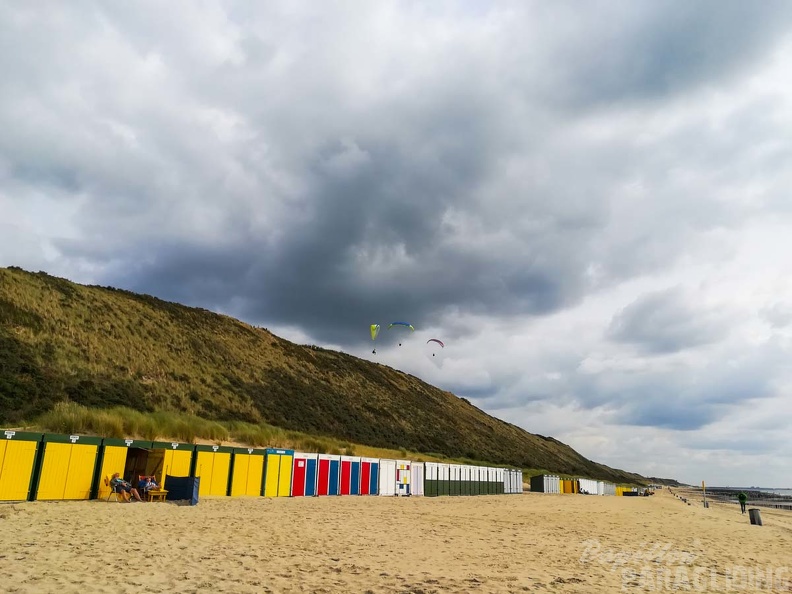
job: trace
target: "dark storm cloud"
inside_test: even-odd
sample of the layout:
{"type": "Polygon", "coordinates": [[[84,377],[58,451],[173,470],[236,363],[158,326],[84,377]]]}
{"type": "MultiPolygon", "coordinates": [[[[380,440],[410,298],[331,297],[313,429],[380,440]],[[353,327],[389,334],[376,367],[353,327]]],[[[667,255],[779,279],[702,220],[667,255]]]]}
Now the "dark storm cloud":
{"type": "Polygon", "coordinates": [[[451,209],[464,208],[464,193],[457,178],[471,178],[471,172],[460,167],[460,174],[446,181],[435,179],[418,163],[394,151],[368,148],[369,158],[362,171],[347,179],[334,179],[313,168],[309,176],[315,180],[301,217],[275,245],[243,229],[229,246],[203,247],[187,243],[176,245],[162,244],[141,253],[148,266],[119,271],[119,279],[137,290],[151,291],[152,286],[174,299],[185,300],[204,293],[216,304],[214,287],[227,286],[228,293],[242,299],[241,313],[246,319],[269,320],[302,326],[318,338],[343,342],[355,339],[369,323],[406,319],[421,327],[449,308],[500,314],[550,311],[580,293],[578,274],[559,275],[560,266],[581,266],[573,253],[551,266],[532,261],[530,239],[507,238],[507,250],[496,237],[490,253],[486,244],[465,248],[465,230],[444,229],[443,216],[451,209]]]}
{"type": "MultiPolygon", "coordinates": [[[[486,11],[407,5],[376,40],[367,28],[382,25],[373,9],[346,4],[336,13],[313,7],[274,6],[263,12],[234,4],[181,11],[174,6],[152,19],[146,10],[64,7],[40,21],[29,6],[4,9],[6,39],[20,50],[0,57],[6,82],[0,95],[3,130],[0,147],[15,181],[34,189],[54,186],[81,207],[74,234],[55,243],[64,258],[92,262],[101,282],[228,311],[257,323],[299,326],[319,340],[353,343],[368,324],[406,318],[422,326],[453,310],[495,316],[546,314],[578,302],[594,285],[669,264],[696,227],[673,227],[673,234],[646,234],[614,231],[611,197],[641,162],[626,137],[591,145],[566,129],[571,114],[556,115],[559,105],[590,112],[610,102],[638,102],[667,96],[741,71],[778,40],[787,6],[724,4],[589,5],[515,3],[486,11]],[[459,29],[443,38],[431,24],[452,22],[459,29]],[[424,36],[419,45],[403,35],[411,29],[424,36]],[[593,269],[604,271],[604,280],[588,274],[593,269]],[[483,34],[485,23],[499,34],[483,34]],[[22,55],[25,67],[9,57],[22,55]]],[[[663,218],[692,207],[669,198],[663,218]]],[[[691,334],[663,338],[653,346],[668,349],[691,334]]],[[[648,332],[630,321],[617,337],[648,332]]],[[[722,205],[709,210],[713,221],[725,215],[722,205]]]]}
{"type": "Polygon", "coordinates": [[[694,306],[686,300],[684,295],[677,290],[670,289],[664,291],[647,294],[640,297],[619,312],[612,320],[608,332],[608,338],[619,342],[633,344],[646,351],[659,354],[670,353],[712,343],[724,337],[727,333],[729,320],[726,316],[694,306]]]}

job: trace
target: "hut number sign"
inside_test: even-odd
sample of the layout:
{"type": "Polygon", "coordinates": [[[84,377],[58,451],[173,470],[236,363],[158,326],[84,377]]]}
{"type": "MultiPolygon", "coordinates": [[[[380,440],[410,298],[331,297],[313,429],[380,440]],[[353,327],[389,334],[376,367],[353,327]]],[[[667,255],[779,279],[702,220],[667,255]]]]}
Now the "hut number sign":
{"type": "Polygon", "coordinates": [[[6,439],[10,439],[14,436],[16,432],[14,431],[7,430],[6,429],[5,434],[6,439]]]}
{"type": "Polygon", "coordinates": [[[79,436],[77,435],[70,435],[69,438],[72,443],[76,443],[79,439],[79,436]]]}
{"type": "Polygon", "coordinates": [[[126,443],[127,447],[129,447],[131,446],[134,440],[130,439],[126,439],[125,441],[125,445],[126,443]]]}

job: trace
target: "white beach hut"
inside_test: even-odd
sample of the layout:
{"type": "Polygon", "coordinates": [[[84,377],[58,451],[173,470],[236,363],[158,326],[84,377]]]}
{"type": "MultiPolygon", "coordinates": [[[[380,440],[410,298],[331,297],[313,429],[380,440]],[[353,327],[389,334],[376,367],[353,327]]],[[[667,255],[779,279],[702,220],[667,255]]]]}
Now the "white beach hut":
{"type": "Polygon", "coordinates": [[[423,496],[425,493],[425,464],[422,462],[410,462],[410,473],[411,495],[418,496],[423,496]]]}
{"type": "Polygon", "coordinates": [[[396,460],[382,459],[380,460],[379,475],[379,496],[396,496],[396,460]]]}

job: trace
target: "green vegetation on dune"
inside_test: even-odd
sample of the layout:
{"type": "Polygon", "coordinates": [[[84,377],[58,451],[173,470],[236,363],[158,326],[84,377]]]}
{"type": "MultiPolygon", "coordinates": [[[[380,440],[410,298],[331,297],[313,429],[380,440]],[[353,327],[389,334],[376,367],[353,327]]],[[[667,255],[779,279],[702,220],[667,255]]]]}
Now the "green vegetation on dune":
{"type": "Polygon", "coordinates": [[[251,446],[261,427],[300,433],[299,439],[338,440],[378,448],[428,453],[454,459],[467,459],[621,482],[646,482],[642,477],[592,462],[553,438],[532,434],[486,414],[462,399],[400,371],[338,352],[297,345],[232,318],[129,292],[109,288],[82,286],[46,274],[0,268],[0,423],[16,425],[39,418],[63,401],[100,409],[123,407],[141,413],[141,418],[156,419],[157,413],[179,413],[211,423],[237,436],[248,430],[251,446]]]}
{"type": "Polygon", "coordinates": [[[59,402],[49,411],[38,417],[30,428],[72,434],[86,434],[117,438],[131,437],[152,440],[175,440],[191,443],[201,439],[218,443],[231,442],[256,447],[286,447],[301,451],[354,455],[357,445],[330,438],[320,438],[297,431],[291,431],[264,424],[253,424],[240,421],[212,421],[187,413],[162,411],[142,412],[124,407],[100,408],[90,408],[71,402],[59,402]]]}

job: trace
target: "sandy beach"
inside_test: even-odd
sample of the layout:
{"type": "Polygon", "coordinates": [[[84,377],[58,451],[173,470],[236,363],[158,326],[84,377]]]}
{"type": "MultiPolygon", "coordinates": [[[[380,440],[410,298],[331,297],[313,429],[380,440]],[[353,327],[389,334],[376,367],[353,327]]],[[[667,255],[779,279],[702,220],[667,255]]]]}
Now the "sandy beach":
{"type": "Polygon", "coordinates": [[[446,498],[392,498],[364,497],[289,499],[203,498],[195,508],[167,503],[35,502],[0,506],[0,591],[21,593],[166,592],[564,592],[672,591],[675,585],[689,591],[792,591],[792,553],[792,513],[762,509],[763,527],[752,526],[737,506],[717,504],[706,510],[699,502],[689,506],[664,491],[651,497],[608,497],[536,494],[446,498]]]}

